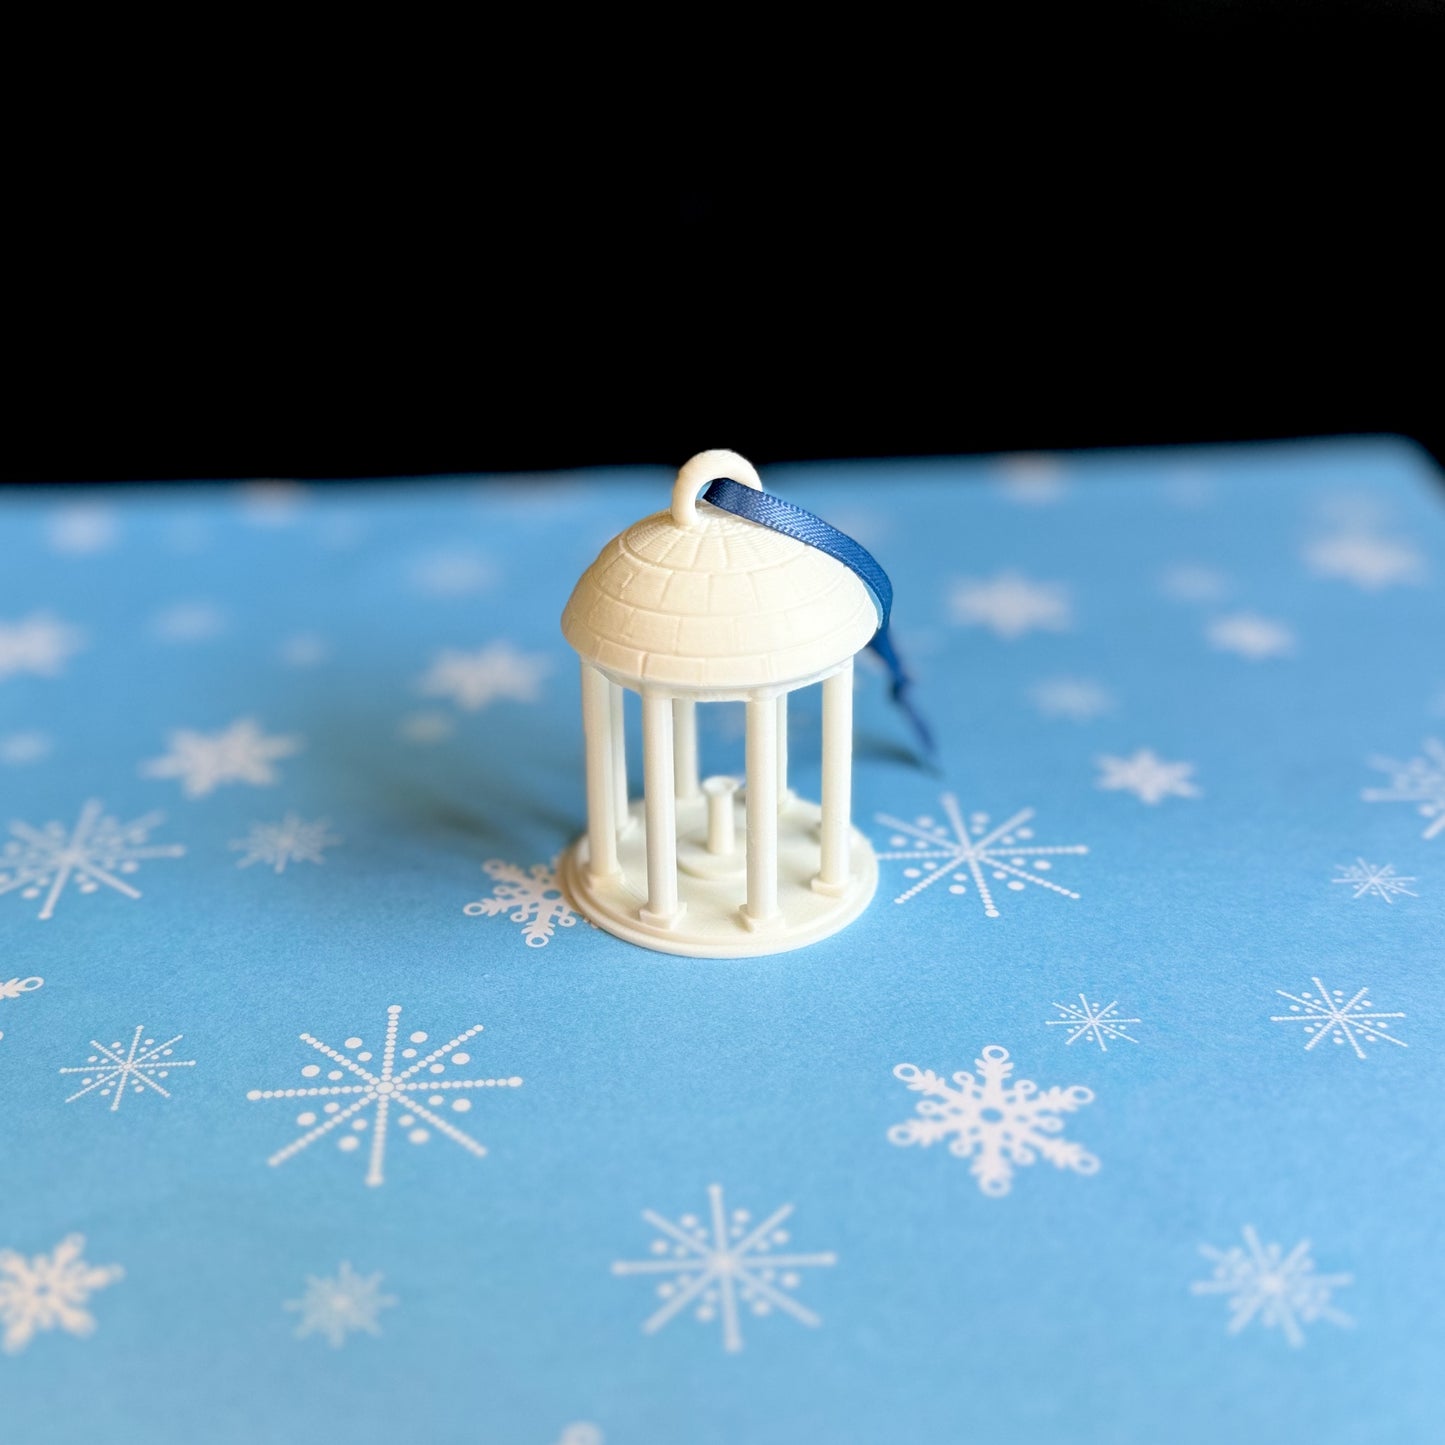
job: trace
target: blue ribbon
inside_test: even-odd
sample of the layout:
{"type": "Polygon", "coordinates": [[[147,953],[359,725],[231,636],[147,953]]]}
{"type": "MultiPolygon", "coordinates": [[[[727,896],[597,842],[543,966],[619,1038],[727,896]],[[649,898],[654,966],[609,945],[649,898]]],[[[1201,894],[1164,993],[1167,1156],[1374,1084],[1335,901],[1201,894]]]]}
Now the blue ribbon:
{"type": "Polygon", "coordinates": [[[891,697],[907,716],[929,760],[937,758],[933,735],[909,696],[912,682],[891,639],[889,627],[893,596],[892,582],[880,564],[862,545],[805,508],[727,478],[713,479],[701,496],[716,507],[793,538],[834,558],[858,576],[873,596],[879,613],[879,626],[868,646],[879,656],[889,671],[891,697]]]}

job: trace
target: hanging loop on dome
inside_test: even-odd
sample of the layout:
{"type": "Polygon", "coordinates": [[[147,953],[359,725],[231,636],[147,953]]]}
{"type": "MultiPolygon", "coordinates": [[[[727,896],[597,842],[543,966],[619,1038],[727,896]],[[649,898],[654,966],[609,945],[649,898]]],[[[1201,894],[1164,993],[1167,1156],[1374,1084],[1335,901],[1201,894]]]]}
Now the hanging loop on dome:
{"type": "Polygon", "coordinates": [[[715,449],[696,454],[679,470],[673,489],[671,507],[672,520],[680,527],[691,528],[697,524],[696,502],[699,494],[715,479],[724,477],[759,492],[763,490],[759,475],[751,463],[735,452],[724,449],[715,449]]]}

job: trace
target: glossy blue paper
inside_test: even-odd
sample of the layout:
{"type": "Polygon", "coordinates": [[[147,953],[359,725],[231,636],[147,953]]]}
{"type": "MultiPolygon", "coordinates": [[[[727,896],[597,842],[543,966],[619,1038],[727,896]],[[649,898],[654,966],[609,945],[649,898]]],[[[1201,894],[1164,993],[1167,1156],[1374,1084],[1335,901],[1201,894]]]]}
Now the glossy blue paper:
{"type": "MultiPolygon", "coordinates": [[[[1185,452],[772,467],[764,483],[858,537],[893,575],[896,631],[940,744],[941,775],[919,768],[881,672],[864,669],[857,702],[854,815],[882,855],[879,897],[856,925],[817,947],[755,960],[703,962],[640,951],[571,917],[545,869],[584,823],[577,672],[557,626],[570,587],[607,538],[668,501],[665,470],[339,486],[12,493],[0,498],[0,1432],[4,1445],[418,1441],[433,1445],[890,1445],[894,1442],[1426,1442],[1445,1411],[1439,1356],[1445,1295],[1445,1009],[1445,504],[1428,460],[1404,442],[1360,441],[1185,452]]],[[[790,714],[793,786],[817,796],[818,701],[800,694],[790,714]]],[[[741,771],[740,717],[704,708],[705,770],[741,771]]]]}

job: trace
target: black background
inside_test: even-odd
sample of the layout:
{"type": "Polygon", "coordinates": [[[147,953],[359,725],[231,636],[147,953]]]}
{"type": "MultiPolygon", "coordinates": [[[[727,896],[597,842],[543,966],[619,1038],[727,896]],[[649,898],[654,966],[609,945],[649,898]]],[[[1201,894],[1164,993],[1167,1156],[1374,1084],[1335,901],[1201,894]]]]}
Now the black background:
{"type": "Polygon", "coordinates": [[[686,36],[545,17],[539,37],[435,38],[403,57],[379,34],[364,65],[334,45],[281,63],[284,36],[261,36],[259,69],[238,86],[204,64],[152,91],[128,80],[91,105],[69,139],[33,113],[13,150],[7,188],[12,254],[5,346],[12,376],[0,462],[7,482],[248,476],[340,477],[562,467],[601,462],[677,462],[705,446],[732,446],[755,459],[945,453],[1382,432],[1411,434],[1442,458],[1440,282],[1442,3],[1282,4],[1161,0],[1082,13],[1030,6],[933,27],[818,17],[801,41],[774,27],[686,36]]]}

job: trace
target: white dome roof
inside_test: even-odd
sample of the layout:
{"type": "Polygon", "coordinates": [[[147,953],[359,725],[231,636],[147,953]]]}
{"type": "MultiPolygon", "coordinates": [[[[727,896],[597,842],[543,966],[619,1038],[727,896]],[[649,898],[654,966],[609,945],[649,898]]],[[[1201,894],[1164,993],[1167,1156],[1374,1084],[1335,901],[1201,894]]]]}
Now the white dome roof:
{"type": "Polygon", "coordinates": [[[877,629],[878,615],[871,592],[850,569],[816,548],[693,498],[710,479],[726,474],[747,485],[760,486],[751,467],[732,453],[703,453],[680,472],[672,509],[644,518],[608,544],[579,581],[561,617],[564,636],[584,659],[633,686],[649,684],[686,692],[740,693],[756,687],[800,685],[836,668],[868,644],[877,629]]]}

